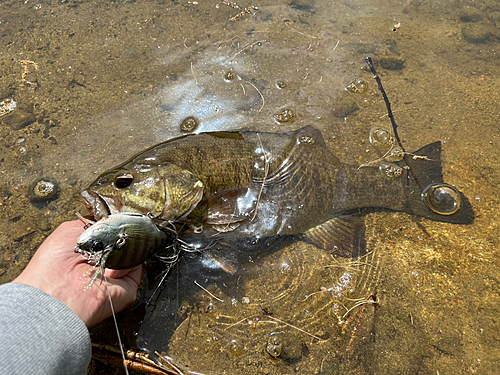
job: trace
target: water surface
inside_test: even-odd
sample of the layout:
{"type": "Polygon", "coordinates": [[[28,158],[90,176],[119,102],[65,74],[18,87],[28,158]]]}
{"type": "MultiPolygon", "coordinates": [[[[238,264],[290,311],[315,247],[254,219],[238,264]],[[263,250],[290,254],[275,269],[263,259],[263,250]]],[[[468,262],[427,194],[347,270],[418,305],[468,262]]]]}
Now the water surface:
{"type": "MultiPolygon", "coordinates": [[[[245,294],[233,296],[214,284],[204,284],[221,302],[199,289],[194,300],[177,300],[178,306],[162,312],[174,314],[176,323],[165,344],[159,338],[157,351],[167,353],[191,370],[209,374],[228,373],[286,374],[291,373],[422,374],[495,373],[499,363],[498,318],[500,311],[498,218],[499,150],[498,116],[499,100],[500,7],[497,1],[362,1],[220,2],[215,0],[99,2],[89,1],[3,1],[0,7],[1,54],[0,99],[13,98],[18,105],[12,113],[0,117],[1,181],[0,283],[15,279],[48,233],[83,208],[71,196],[88,185],[97,175],[145,148],[181,134],[180,124],[188,115],[200,120],[198,131],[246,129],[281,132],[312,124],[321,130],[330,148],[343,162],[362,165],[381,156],[368,143],[368,131],[375,126],[390,126],[384,102],[363,59],[371,55],[388,93],[405,149],[412,151],[437,140],[443,141],[443,171],[445,181],[457,187],[471,200],[477,220],[466,226],[437,223],[400,213],[374,213],[367,216],[367,245],[371,256],[354,264],[331,256],[299,241],[248,265],[250,275],[260,273],[260,278],[247,277],[240,286],[245,294]],[[59,197],[48,204],[30,202],[28,186],[41,177],[53,177],[60,185],[59,197]],[[347,316],[335,309],[340,287],[354,300],[377,293],[378,309],[371,304],[359,306],[347,316]],[[286,353],[276,360],[264,351],[270,332],[280,332],[286,353]],[[366,93],[351,93],[344,88],[357,77],[370,85],[366,93]],[[294,121],[279,123],[274,118],[286,108],[295,113],[294,121]],[[259,8],[236,17],[251,6],[259,8]]],[[[92,335],[113,345],[116,339],[105,327],[92,335]]],[[[154,326],[154,316],[149,316],[140,334],[154,326]]],[[[128,332],[127,346],[136,347],[134,332],[128,332]]],[[[92,372],[107,371],[95,363],[92,372]]],[[[348,308],[356,302],[343,300],[348,308]]]]}

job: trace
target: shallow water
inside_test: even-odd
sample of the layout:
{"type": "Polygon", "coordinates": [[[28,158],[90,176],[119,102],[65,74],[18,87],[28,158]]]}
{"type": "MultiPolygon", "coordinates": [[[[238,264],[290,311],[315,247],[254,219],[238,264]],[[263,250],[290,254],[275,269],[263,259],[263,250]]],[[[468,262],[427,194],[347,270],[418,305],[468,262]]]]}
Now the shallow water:
{"type": "MultiPolygon", "coordinates": [[[[375,126],[390,126],[384,102],[363,59],[372,56],[390,99],[405,149],[412,151],[437,140],[443,141],[443,180],[461,190],[472,202],[477,220],[466,226],[437,223],[400,213],[374,213],[367,216],[367,247],[373,252],[364,264],[346,265],[311,246],[298,242],[251,264],[264,276],[246,279],[235,304],[218,286],[206,285],[209,290],[225,302],[219,302],[199,289],[196,305],[179,300],[175,314],[179,327],[168,342],[153,350],[165,352],[193,371],[208,373],[267,373],[446,374],[469,373],[494,374],[499,362],[498,319],[500,315],[498,242],[498,158],[500,7],[497,1],[381,1],[237,3],[212,1],[136,1],[110,3],[73,1],[1,2],[0,100],[13,97],[18,107],[11,113],[0,117],[1,183],[0,283],[14,279],[49,232],[83,208],[71,198],[100,173],[153,144],[181,134],[181,121],[191,115],[200,121],[197,131],[244,129],[283,132],[312,124],[320,129],[333,152],[345,163],[362,164],[380,157],[368,142],[368,131],[375,126]],[[358,307],[349,325],[341,326],[334,308],[336,297],[331,289],[337,287],[350,276],[353,300],[377,292],[378,309],[369,304],[358,307]],[[61,185],[58,198],[48,203],[31,203],[27,188],[39,177],[52,177],[61,185]],[[285,355],[276,360],[264,351],[268,334],[274,330],[283,334],[285,355]],[[369,82],[367,93],[352,93],[343,89],[357,77],[369,82]],[[295,114],[293,122],[277,123],[273,117],[288,108],[295,114]],[[250,5],[259,9],[230,20],[250,5]],[[262,314],[263,306],[274,315],[262,314]]],[[[109,333],[110,344],[117,340],[109,333]]]]}

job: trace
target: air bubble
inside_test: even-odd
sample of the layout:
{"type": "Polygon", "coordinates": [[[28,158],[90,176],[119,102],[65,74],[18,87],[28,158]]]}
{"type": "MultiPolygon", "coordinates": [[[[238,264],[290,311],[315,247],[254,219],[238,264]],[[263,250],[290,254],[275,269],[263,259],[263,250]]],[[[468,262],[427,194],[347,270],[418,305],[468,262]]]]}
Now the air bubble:
{"type": "Polygon", "coordinates": [[[403,160],[404,156],[404,152],[402,148],[398,146],[396,146],[391,149],[389,153],[384,159],[390,162],[395,162],[403,160]]]}
{"type": "Polygon", "coordinates": [[[229,351],[233,356],[238,357],[243,353],[243,347],[242,343],[238,340],[234,339],[236,340],[232,340],[229,345],[229,351]]]}
{"type": "Polygon", "coordinates": [[[369,139],[372,146],[378,149],[387,149],[391,147],[394,143],[394,139],[392,135],[388,130],[381,127],[375,127],[370,130],[369,139]]]}
{"type": "Polygon", "coordinates": [[[183,132],[189,133],[194,131],[198,127],[199,123],[197,119],[195,117],[191,116],[184,119],[181,124],[180,129],[183,132]]]}
{"type": "Polygon", "coordinates": [[[459,192],[452,186],[443,183],[441,184],[433,184],[424,189],[422,195],[424,202],[429,209],[438,214],[443,215],[451,215],[459,211],[461,204],[461,198],[459,192]]]}

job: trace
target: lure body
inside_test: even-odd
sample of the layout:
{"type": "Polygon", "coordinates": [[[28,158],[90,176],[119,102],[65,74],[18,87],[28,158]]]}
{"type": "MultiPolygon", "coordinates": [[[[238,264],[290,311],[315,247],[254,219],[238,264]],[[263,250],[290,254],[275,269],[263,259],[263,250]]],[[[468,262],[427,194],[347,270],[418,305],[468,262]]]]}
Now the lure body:
{"type": "Polygon", "coordinates": [[[118,269],[126,269],[134,267],[142,263],[147,259],[149,255],[158,250],[167,246],[169,242],[169,236],[164,232],[158,228],[151,218],[141,214],[124,212],[110,215],[98,221],[83,232],[77,241],[77,246],[74,251],[83,255],[93,262],[105,268],[118,269]]]}

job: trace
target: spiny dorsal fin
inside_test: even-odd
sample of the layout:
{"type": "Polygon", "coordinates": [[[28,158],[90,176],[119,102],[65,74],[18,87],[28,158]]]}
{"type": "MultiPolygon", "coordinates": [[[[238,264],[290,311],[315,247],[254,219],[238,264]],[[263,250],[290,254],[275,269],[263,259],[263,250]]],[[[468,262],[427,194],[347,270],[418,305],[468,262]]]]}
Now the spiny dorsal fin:
{"type": "Polygon", "coordinates": [[[331,253],[346,257],[356,257],[366,254],[365,229],[365,225],[363,217],[355,215],[344,216],[336,217],[322,224],[312,228],[304,233],[306,239],[319,248],[331,253]]]}

